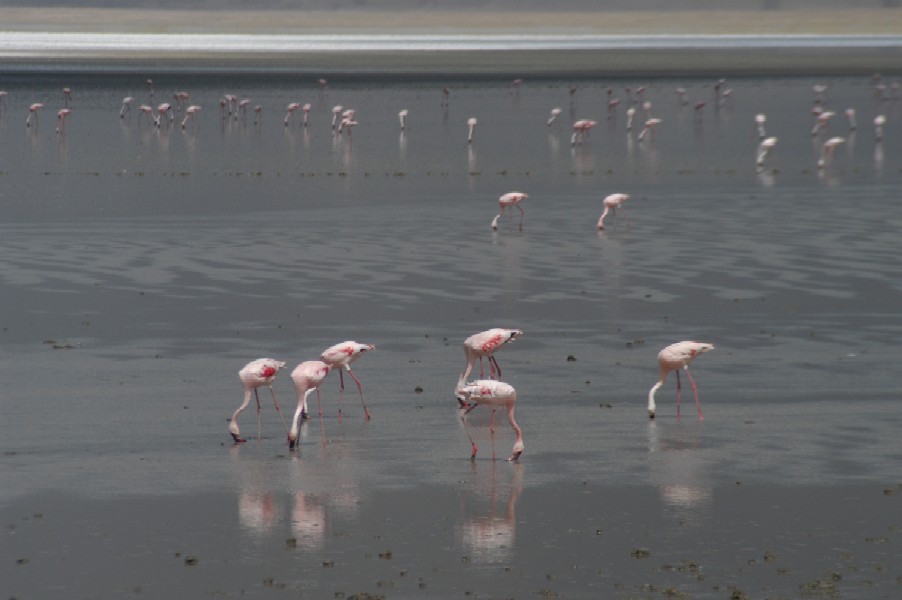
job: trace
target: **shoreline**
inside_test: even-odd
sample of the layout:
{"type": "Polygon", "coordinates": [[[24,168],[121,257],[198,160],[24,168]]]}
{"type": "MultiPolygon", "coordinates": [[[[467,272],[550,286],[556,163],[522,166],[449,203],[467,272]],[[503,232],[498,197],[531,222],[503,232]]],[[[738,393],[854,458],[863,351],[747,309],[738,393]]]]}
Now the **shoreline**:
{"type": "Polygon", "coordinates": [[[278,74],[341,76],[409,76],[492,77],[529,75],[533,77],[811,75],[888,73],[902,71],[902,11],[883,9],[844,11],[726,11],[710,13],[672,11],[665,15],[650,12],[572,13],[428,12],[398,13],[354,11],[315,12],[281,11],[256,12],[154,11],[119,9],[64,9],[60,10],[0,8],[0,73],[130,73],[137,69],[147,72],[195,74],[227,72],[231,75],[278,74]],[[238,48],[228,43],[234,38],[251,42],[238,48]]]}

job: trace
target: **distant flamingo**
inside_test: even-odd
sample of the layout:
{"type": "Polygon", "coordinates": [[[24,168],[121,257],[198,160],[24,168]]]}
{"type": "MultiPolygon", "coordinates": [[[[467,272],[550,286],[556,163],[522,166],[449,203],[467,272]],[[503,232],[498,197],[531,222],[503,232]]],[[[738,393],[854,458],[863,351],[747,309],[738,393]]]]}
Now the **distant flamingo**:
{"type": "MultiPolygon", "coordinates": [[[[250,99],[243,99],[238,102],[238,111],[240,111],[243,123],[246,123],[247,115],[247,107],[250,105],[251,101],[250,99]]],[[[235,120],[237,121],[238,117],[238,113],[236,111],[235,120]]]]}
{"type": "Polygon", "coordinates": [[[361,383],[349,366],[365,352],[375,350],[376,346],[372,344],[365,344],[354,341],[346,341],[330,347],[324,350],[320,359],[334,369],[338,369],[340,380],[339,418],[341,417],[344,388],[342,369],[346,370],[357,385],[364,411],[366,421],[371,418],[365,401],[361,383]]]}
{"type": "Polygon", "coordinates": [[[240,435],[237,418],[246,409],[249,404],[252,390],[256,399],[258,418],[258,438],[259,440],[261,427],[260,422],[260,414],[261,408],[257,388],[266,386],[270,389],[277,412],[285,425],[280,408],[276,399],[271,385],[278,371],[285,367],[286,363],[269,358],[262,358],[249,363],[239,371],[239,377],[244,387],[244,401],[234,413],[230,421],[229,428],[230,433],[236,443],[242,443],[247,440],[240,435]]]}
{"type": "Polygon", "coordinates": [[[498,202],[500,209],[500,214],[496,215],[492,222],[492,228],[497,230],[498,219],[502,218],[506,207],[509,211],[509,215],[512,220],[513,208],[516,207],[521,211],[521,217],[519,227],[522,232],[524,211],[520,204],[521,201],[528,198],[528,194],[520,192],[509,192],[499,197],[498,202]]]}
{"type": "Polygon", "coordinates": [[[57,115],[58,119],[58,125],[56,129],[56,133],[60,134],[64,133],[66,120],[71,113],[71,109],[65,108],[59,110],[57,115]]]}
{"type": "Polygon", "coordinates": [[[588,132],[598,124],[595,120],[582,119],[574,122],[572,128],[571,145],[575,145],[578,140],[581,144],[588,135],[588,132]]]}
{"type": "Polygon", "coordinates": [[[400,130],[406,130],[406,123],[407,117],[409,113],[408,109],[402,109],[398,114],[400,125],[400,130]]]}
{"type": "Polygon", "coordinates": [[[309,114],[312,108],[312,103],[306,103],[301,107],[304,114],[303,119],[303,127],[308,127],[309,114]]]}
{"type": "Polygon", "coordinates": [[[294,102],[288,104],[286,108],[287,112],[284,120],[284,124],[286,127],[289,125],[289,121],[295,111],[301,107],[300,103],[294,102]]]}
{"type": "Polygon", "coordinates": [[[837,147],[846,141],[845,138],[839,137],[833,137],[824,142],[822,147],[821,156],[818,162],[818,168],[822,169],[829,165],[832,160],[833,153],[837,147]]]}
{"type": "Polygon", "coordinates": [[[185,112],[185,116],[181,123],[181,128],[185,129],[187,124],[189,120],[193,120],[197,112],[201,111],[201,106],[197,105],[191,105],[186,108],[185,112]]]}
{"type": "Polygon", "coordinates": [[[139,124],[142,116],[146,114],[153,122],[156,126],[158,123],[158,117],[154,115],[152,106],[146,105],[140,105],[138,110],[139,110],[138,120],[139,124]]]}
{"type": "Polygon", "coordinates": [[[687,94],[687,90],[682,87],[678,87],[675,91],[681,105],[684,106],[688,104],[687,94]]]}
{"type": "Polygon", "coordinates": [[[836,114],[832,111],[822,111],[818,113],[817,112],[815,124],[811,132],[812,136],[815,136],[822,131],[825,131],[830,120],[836,114]]]}
{"type": "Polygon", "coordinates": [[[328,84],[327,80],[323,78],[319,78],[317,81],[317,85],[318,85],[321,91],[325,90],[328,84]]]}
{"type": "Polygon", "coordinates": [[[632,131],[632,126],[636,111],[635,107],[629,107],[626,111],[627,118],[626,127],[627,131],[632,131]]]}
{"type": "Polygon", "coordinates": [[[65,86],[62,91],[64,98],[64,105],[67,109],[72,102],[72,97],[71,88],[65,86]]]}
{"type": "Polygon", "coordinates": [[[845,112],[848,122],[849,126],[849,130],[853,131],[857,128],[856,111],[854,108],[847,108],[845,112]]]}
{"type": "Polygon", "coordinates": [[[650,138],[654,140],[654,133],[657,126],[662,123],[662,119],[656,118],[650,118],[645,122],[645,126],[637,138],[639,141],[643,140],[646,134],[650,134],[650,138]]]}
{"type": "Polygon", "coordinates": [[[561,113],[563,109],[557,107],[550,110],[550,117],[545,125],[550,126],[554,122],[561,113]]]}
{"type": "MultiPolygon", "coordinates": [[[[511,455],[507,460],[511,462],[518,460],[524,451],[524,447],[522,431],[514,417],[517,396],[514,388],[510,385],[501,381],[489,380],[478,380],[467,384],[462,379],[458,384],[456,391],[459,397],[464,398],[469,405],[461,417],[471,445],[471,460],[475,460],[478,450],[477,446],[468,428],[467,417],[477,406],[484,405],[489,406],[492,411],[491,433],[494,439],[494,418],[495,410],[500,407],[506,407],[509,422],[516,434],[516,438],[511,455]]],[[[493,459],[495,458],[493,443],[493,459]]]]}
{"type": "Polygon", "coordinates": [[[473,137],[477,123],[479,123],[475,117],[473,118],[469,118],[467,122],[468,128],[468,144],[472,144],[473,137]]]}
{"type": "Polygon", "coordinates": [[[151,99],[154,97],[154,84],[152,79],[147,79],[146,81],[146,85],[149,95],[151,99]]]}
{"type": "Polygon", "coordinates": [[[873,122],[875,129],[875,137],[876,141],[881,141],[883,137],[883,127],[886,122],[886,118],[883,114],[875,116],[873,122]]]}
{"type": "Polygon", "coordinates": [[[466,381],[473,369],[477,357],[480,363],[480,379],[484,378],[483,357],[487,357],[490,367],[490,378],[494,379],[501,376],[501,370],[494,353],[504,345],[523,335],[523,331],[516,329],[495,328],[472,335],[465,339],[463,346],[467,363],[465,370],[459,380],[466,381]]]}
{"type": "Polygon", "coordinates": [[[124,116],[127,112],[130,116],[131,106],[134,102],[134,98],[129,96],[122,99],[122,105],[119,114],[121,120],[124,116]]]}
{"type": "Polygon", "coordinates": [[[615,213],[616,209],[621,208],[622,203],[630,199],[629,194],[619,193],[613,193],[604,198],[603,203],[603,211],[598,221],[597,226],[599,230],[604,229],[604,220],[608,213],[615,213]]]}
{"type": "Polygon", "coordinates": [[[33,116],[36,124],[37,124],[38,118],[38,111],[45,106],[41,103],[34,103],[29,106],[29,113],[26,120],[26,127],[30,127],[30,123],[33,116]]]}
{"type": "Polygon", "coordinates": [[[655,400],[655,392],[662,387],[670,371],[676,372],[677,382],[677,417],[680,417],[680,402],[681,386],[679,370],[683,368],[690,380],[698,411],[699,421],[703,420],[695,382],[687,366],[699,355],[714,349],[714,345],[709,343],[703,343],[692,341],[683,341],[667,346],[658,353],[658,362],[660,369],[659,381],[649,390],[648,403],[648,413],[650,418],[654,418],[656,409],[655,400]]]}
{"type": "Polygon", "coordinates": [[[766,136],[765,126],[766,118],[766,114],[756,114],[755,118],[758,134],[760,139],[764,139],[766,136]]]}
{"type": "Polygon", "coordinates": [[[332,108],[333,119],[332,117],[332,130],[336,129],[337,123],[338,125],[339,116],[342,112],[344,106],[337,105],[332,108]]]}
{"type": "Polygon", "coordinates": [[[161,122],[164,117],[168,116],[167,123],[174,121],[174,117],[171,113],[171,104],[167,103],[161,103],[157,108],[157,116],[156,123],[157,127],[161,127],[161,122]]]}
{"type": "Polygon", "coordinates": [[[763,167],[765,159],[776,145],[778,141],[778,137],[768,137],[761,141],[758,148],[758,152],[756,160],[756,164],[759,169],[763,167]]]}
{"type": "Polygon", "coordinates": [[[323,445],[326,441],[323,420],[323,414],[321,401],[318,389],[331,368],[323,361],[307,361],[299,364],[291,374],[298,395],[298,405],[292,419],[292,423],[288,434],[289,448],[294,450],[297,446],[299,423],[302,417],[307,415],[307,397],[312,391],[316,392],[320,417],[323,445]]]}
{"type": "Polygon", "coordinates": [[[261,120],[262,113],[263,107],[260,105],[255,105],[254,110],[255,116],[254,125],[257,125],[261,120]]]}
{"type": "Polygon", "coordinates": [[[187,103],[190,98],[190,93],[183,91],[178,91],[173,94],[173,98],[176,102],[176,109],[179,113],[181,111],[183,104],[187,103]]]}

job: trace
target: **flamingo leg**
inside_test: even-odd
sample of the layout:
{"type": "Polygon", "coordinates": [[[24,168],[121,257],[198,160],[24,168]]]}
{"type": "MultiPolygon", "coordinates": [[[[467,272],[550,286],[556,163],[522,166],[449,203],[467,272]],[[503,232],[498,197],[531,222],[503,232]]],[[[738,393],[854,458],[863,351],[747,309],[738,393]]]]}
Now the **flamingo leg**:
{"type": "Polygon", "coordinates": [[[358,387],[363,407],[365,414],[365,418],[367,421],[371,418],[365,401],[361,383],[357,377],[353,373],[350,367],[346,367],[350,376],[353,378],[358,387]]]}
{"type": "Polygon", "coordinates": [[[493,407],[491,414],[490,430],[491,434],[492,446],[492,457],[493,461],[496,460],[495,441],[495,415],[496,411],[493,407]]]}
{"type": "Polygon", "coordinates": [[[289,429],[283,415],[279,405],[275,397],[274,392],[271,386],[269,386],[271,393],[275,406],[275,408],[280,417],[287,434],[289,429]]]}
{"type": "Polygon", "coordinates": [[[259,399],[258,392],[257,388],[254,388],[254,392],[256,400],[257,408],[258,433],[258,443],[261,438],[262,427],[261,420],[261,405],[259,399]]]}
{"type": "Polygon", "coordinates": [[[690,381],[694,396],[697,407],[699,417],[699,421],[703,421],[704,419],[700,405],[700,403],[697,392],[697,387],[695,382],[688,368],[688,364],[684,368],[690,381]]]}
{"type": "Polygon", "coordinates": [[[324,425],[322,405],[318,387],[316,389],[316,394],[318,403],[320,420],[321,424],[321,429],[322,441],[324,448],[326,445],[326,441],[324,425]]]}
{"type": "Polygon", "coordinates": [[[475,460],[478,450],[477,446],[469,430],[467,420],[467,416],[478,404],[473,403],[470,407],[466,409],[461,417],[463,423],[471,445],[471,460],[475,460]]]}
{"type": "Polygon", "coordinates": [[[480,356],[480,379],[484,379],[484,371],[483,358],[484,357],[480,356]]]}
{"type": "Polygon", "coordinates": [[[680,416],[681,391],[681,381],[679,371],[676,371],[677,389],[677,417],[679,420],[680,416]]]}
{"type": "Polygon", "coordinates": [[[523,220],[525,212],[524,211],[522,207],[517,204],[517,208],[520,210],[521,216],[519,228],[521,232],[522,231],[523,225],[523,220]]]}
{"type": "Polygon", "coordinates": [[[339,372],[340,382],[340,390],[339,409],[338,413],[339,417],[339,422],[341,422],[342,417],[343,395],[344,391],[343,372],[341,368],[337,371],[339,372]]]}
{"type": "Polygon", "coordinates": [[[496,359],[494,355],[490,355],[489,358],[490,364],[494,364],[494,371],[497,372],[497,379],[500,380],[501,378],[501,371],[500,366],[496,359]]]}

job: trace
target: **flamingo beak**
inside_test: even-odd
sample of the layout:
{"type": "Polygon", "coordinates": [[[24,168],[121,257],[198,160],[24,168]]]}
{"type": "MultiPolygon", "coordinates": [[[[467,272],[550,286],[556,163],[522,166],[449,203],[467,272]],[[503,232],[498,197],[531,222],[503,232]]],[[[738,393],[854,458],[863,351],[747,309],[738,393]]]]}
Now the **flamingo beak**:
{"type": "Polygon", "coordinates": [[[517,451],[512,454],[507,460],[509,461],[507,462],[516,462],[522,454],[522,451],[517,451]]]}

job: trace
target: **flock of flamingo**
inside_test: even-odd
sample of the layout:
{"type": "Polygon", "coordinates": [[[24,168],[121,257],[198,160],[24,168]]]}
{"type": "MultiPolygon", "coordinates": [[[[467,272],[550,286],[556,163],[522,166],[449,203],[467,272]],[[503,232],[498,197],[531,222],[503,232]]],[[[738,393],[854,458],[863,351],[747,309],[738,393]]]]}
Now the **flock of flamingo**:
{"type": "MultiPolygon", "coordinates": [[[[344,387],[343,370],[347,371],[357,385],[366,420],[371,419],[361,383],[351,369],[351,364],[365,352],[374,350],[376,345],[346,341],[325,349],[319,359],[300,363],[291,373],[297,395],[297,406],[290,423],[286,423],[272,386],[279,371],[286,367],[286,362],[270,358],[263,358],[252,361],[239,371],[239,378],[245,388],[243,401],[233,414],[229,422],[229,431],[236,444],[246,442],[238,427],[238,416],[249,406],[252,391],[256,399],[258,423],[258,441],[261,435],[261,406],[258,389],[265,386],[269,388],[275,406],[286,432],[290,449],[297,448],[300,422],[309,418],[307,400],[311,393],[316,393],[323,445],[327,444],[319,388],[331,370],[338,369],[340,378],[339,417],[341,421],[344,387]]],[[[467,423],[467,416],[477,407],[483,405],[491,409],[491,435],[495,433],[495,412],[500,408],[505,409],[510,424],[517,437],[508,461],[517,461],[524,451],[523,433],[514,416],[517,398],[516,388],[501,380],[501,368],[495,356],[496,351],[524,334],[520,329],[493,328],[468,337],[463,343],[466,360],[465,370],[460,374],[455,389],[455,396],[462,412],[461,416],[471,447],[471,460],[475,460],[478,448],[467,423]],[[478,358],[480,366],[480,379],[468,381],[478,358]],[[485,378],[483,359],[487,359],[490,367],[489,379],[485,378]]],[[[677,417],[680,417],[681,389],[680,369],[685,372],[690,381],[700,421],[704,419],[699,400],[696,384],[689,370],[689,364],[699,355],[714,349],[714,344],[692,341],[682,341],[667,346],[658,353],[659,378],[648,394],[648,416],[653,419],[656,414],[655,394],[664,384],[671,370],[676,373],[677,387],[677,417]]]]}

